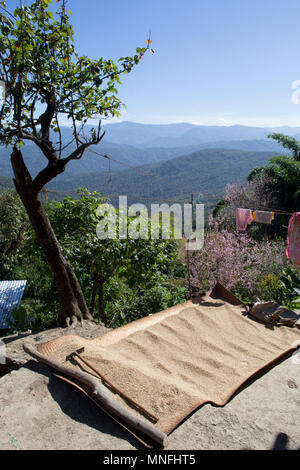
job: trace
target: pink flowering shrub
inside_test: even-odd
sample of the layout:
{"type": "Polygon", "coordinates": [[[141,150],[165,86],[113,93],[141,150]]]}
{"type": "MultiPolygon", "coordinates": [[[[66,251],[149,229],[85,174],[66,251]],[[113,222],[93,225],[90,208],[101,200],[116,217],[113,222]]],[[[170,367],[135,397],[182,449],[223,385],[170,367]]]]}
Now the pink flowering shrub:
{"type": "Polygon", "coordinates": [[[254,210],[259,210],[280,209],[277,199],[277,194],[273,189],[274,181],[269,175],[263,175],[252,181],[246,183],[238,182],[231,184],[227,184],[225,190],[225,195],[224,199],[226,202],[226,206],[222,207],[218,212],[223,218],[223,226],[225,226],[229,229],[234,229],[235,225],[235,220],[236,208],[248,208],[254,210]]]}
{"type": "Polygon", "coordinates": [[[238,182],[233,184],[227,184],[225,191],[225,199],[235,214],[235,208],[240,207],[261,209],[274,208],[278,206],[276,193],[272,189],[274,183],[274,179],[267,175],[263,175],[252,181],[245,183],[238,182]]]}
{"type": "Polygon", "coordinates": [[[285,246],[282,239],[257,241],[252,239],[246,232],[229,231],[225,228],[222,228],[222,220],[216,221],[210,218],[210,229],[205,236],[204,245],[200,251],[193,254],[190,261],[191,279],[191,284],[196,294],[197,293],[203,292],[213,287],[218,280],[223,285],[228,289],[237,293],[244,297],[255,299],[257,297],[262,298],[263,294],[260,286],[262,279],[271,274],[279,277],[288,264],[285,254],[285,246]]]}

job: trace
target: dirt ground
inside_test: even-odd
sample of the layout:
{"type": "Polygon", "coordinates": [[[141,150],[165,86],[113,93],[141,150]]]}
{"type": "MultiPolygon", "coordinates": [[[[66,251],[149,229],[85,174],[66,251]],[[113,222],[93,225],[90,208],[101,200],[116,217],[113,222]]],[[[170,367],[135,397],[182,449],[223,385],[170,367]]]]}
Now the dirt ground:
{"type": "MultiPolygon", "coordinates": [[[[77,326],[75,330],[63,330],[59,328],[38,334],[21,337],[16,336],[2,339],[6,342],[7,365],[0,366],[0,374],[6,372],[0,379],[0,449],[97,450],[129,450],[143,448],[138,442],[108,417],[90,400],[78,391],[53,376],[47,366],[36,362],[24,353],[22,346],[25,341],[34,344],[46,341],[62,334],[77,334],[91,339],[106,331],[103,327],[86,321],[83,327],[77,326]],[[8,369],[17,369],[7,373],[8,369]]],[[[300,349],[279,363],[241,391],[228,403],[222,408],[207,404],[200,408],[169,435],[166,450],[219,450],[224,449],[237,450],[300,449],[300,349]]]]}

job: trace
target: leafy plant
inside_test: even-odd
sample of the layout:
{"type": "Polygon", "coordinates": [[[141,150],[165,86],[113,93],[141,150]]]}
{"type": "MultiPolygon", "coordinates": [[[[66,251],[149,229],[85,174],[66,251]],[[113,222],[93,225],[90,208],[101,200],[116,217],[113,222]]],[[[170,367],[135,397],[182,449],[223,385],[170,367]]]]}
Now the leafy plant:
{"type": "Polygon", "coordinates": [[[299,271],[297,272],[295,268],[288,267],[285,271],[284,275],[281,277],[280,282],[284,290],[284,294],[285,298],[284,300],[285,304],[291,308],[296,309],[300,308],[300,276],[299,271]]]}
{"type": "Polygon", "coordinates": [[[284,304],[286,296],[284,288],[280,280],[282,274],[268,274],[262,277],[260,281],[257,286],[259,293],[260,299],[264,301],[274,301],[280,304],[284,304]]]}
{"type": "Polygon", "coordinates": [[[57,11],[53,13],[51,6],[52,0],[37,0],[20,4],[13,12],[8,11],[5,0],[0,0],[0,80],[5,83],[4,101],[0,109],[0,144],[12,149],[11,157],[15,186],[28,215],[33,229],[55,278],[60,307],[58,317],[59,323],[66,325],[83,318],[91,319],[81,287],[70,265],[64,257],[40,200],[40,193],[46,185],[64,171],[69,162],[81,159],[86,151],[92,146],[100,143],[105,134],[101,129],[101,116],[114,117],[119,115],[122,104],[118,96],[117,88],[120,83],[120,76],[131,72],[134,66],[138,64],[150,46],[150,39],[146,43],[146,47],[138,48],[132,57],[121,57],[117,64],[112,60],[107,60],[102,57],[95,59],[79,55],[75,48],[73,27],[70,21],[71,12],[66,8],[66,0],[60,0],[57,11]],[[31,174],[22,154],[22,147],[27,141],[36,146],[45,165],[34,178],[31,174]],[[69,142],[63,142],[61,129],[62,119],[69,119],[72,127],[72,132],[69,142]],[[89,129],[87,135],[85,125],[89,119],[98,119],[98,127],[89,129]],[[52,138],[52,132],[57,137],[52,138]]]}
{"type": "Polygon", "coordinates": [[[158,272],[149,277],[148,282],[141,286],[136,283],[135,287],[130,288],[125,280],[114,277],[107,284],[105,290],[105,311],[109,327],[118,327],[148,315],[153,314],[183,302],[187,300],[188,294],[188,290],[181,282],[177,282],[158,272]]]}
{"type": "MultiPolygon", "coordinates": [[[[133,239],[129,237],[121,240],[118,236],[114,239],[99,239],[97,235],[97,226],[103,220],[103,216],[98,214],[99,205],[107,201],[98,192],[90,192],[85,189],[79,189],[79,199],[65,198],[63,201],[49,204],[47,211],[60,243],[65,257],[70,261],[82,286],[86,298],[90,300],[90,308],[104,324],[109,324],[112,320],[107,312],[106,303],[111,303],[106,293],[106,286],[112,278],[120,281],[119,287],[126,285],[130,296],[134,289],[138,287],[145,297],[149,286],[149,280],[155,275],[168,275],[173,270],[183,273],[174,261],[178,250],[174,240],[150,239],[151,223],[139,216],[139,222],[149,229],[145,239],[133,239]]],[[[126,217],[125,221],[128,225],[136,220],[134,217],[126,217]]],[[[150,310],[147,308],[140,310],[146,314],[150,310]]],[[[117,234],[120,226],[117,224],[117,234]]]]}
{"type": "Polygon", "coordinates": [[[211,220],[210,230],[206,233],[203,248],[192,256],[190,261],[191,269],[191,281],[195,292],[203,292],[209,289],[218,281],[224,285],[227,289],[232,290],[244,298],[248,298],[254,300],[261,295],[261,290],[258,285],[264,277],[270,274],[280,275],[286,267],[288,263],[285,255],[285,246],[283,240],[279,239],[270,241],[266,240],[260,241],[252,239],[248,233],[244,233],[233,231],[232,232],[222,227],[222,221],[211,220]]]}
{"type": "MultiPolygon", "coordinates": [[[[275,209],[276,208],[282,211],[295,212],[300,209],[300,144],[295,138],[286,136],[282,134],[275,133],[268,136],[281,144],[284,148],[288,148],[292,154],[291,156],[287,155],[274,156],[270,160],[268,165],[254,168],[249,174],[248,179],[249,183],[254,183],[260,179],[268,178],[271,182],[269,189],[271,194],[275,195],[276,201],[275,209]]],[[[277,215],[275,220],[271,227],[275,230],[277,234],[285,234],[287,222],[287,216],[277,215]]]]}
{"type": "Polygon", "coordinates": [[[11,322],[11,329],[15,332],[30,330],[34,332],[42,331],[51,327],[55,325],[56,316],[55,314],[55,310],[48,307],[42,302],[38,300],[31,299],[27,299],[22,301],[21,305],[12,311],[13,322],[11,322]]]}
{"type": "Polygon", "coordinates": [[[0,274],[0,279],[9,279],[13,276],[14,266],[20,253],[20,251],[27,239],[29,230],[29,222],[20,199],[15,190],[11,190],[7,191],[0,191],[0,274]]]}

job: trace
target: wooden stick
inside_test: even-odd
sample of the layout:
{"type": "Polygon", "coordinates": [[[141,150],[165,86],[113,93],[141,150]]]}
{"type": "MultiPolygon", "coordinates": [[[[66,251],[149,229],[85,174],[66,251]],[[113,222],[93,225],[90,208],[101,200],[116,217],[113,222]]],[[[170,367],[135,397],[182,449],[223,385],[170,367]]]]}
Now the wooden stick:
{"type": "Polygon", "coordinates": [[[51,367],[68,376],[72,377],[89,386],[96,400],[108,411],[153,440],[155,442],[164,447],[167,435],[160,430],[154,427],[153,424],[141,418],[116,401],[112,395],[99,381],[89,374],[84,372],[78,371],[64,365],[53,359],[38,352],[31,344],[25,343],[23,346],[24,351],[39,361],[44,363],[51,367]]]}
{"type": "Polygon", "coordinates": [[[70,354],[67,359],[74,356],[74,355],[77,357],[84,363],[92,370],[106,383],[115,391],[121,396],[131,403],[133,406],[140,410],[150,419],[155,423],[158,422],[158,418],[150,412],[143,407],[137,403],[123,392],[120,390],[113,384],[98,370],[85,359],[81,356],[79,355],[77,351],[74,351],[76,352],[70,354]]]}

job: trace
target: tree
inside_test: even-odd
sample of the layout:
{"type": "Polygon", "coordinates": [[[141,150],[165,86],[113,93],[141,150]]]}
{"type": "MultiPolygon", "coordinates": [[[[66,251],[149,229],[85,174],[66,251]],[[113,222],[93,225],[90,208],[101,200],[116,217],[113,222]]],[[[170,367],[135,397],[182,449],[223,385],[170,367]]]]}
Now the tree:
{"type": "MultiPolygon", "coordinates": [[[[157,272],[164,272],[173,260],[177,252],[177,246],[173,240],[150,240],[151,223],[147,222],[149,226],[148,237],[144,239],[133,239],[129,238],[123,239],[98,239],[96,231],[97,226],[103,217],[96,212],[99,206],[107,201],[98,193],[83,189],[79,191],[80,199],[65,198],[62,202],[51,202],[47,208],[48,214],[66,258],[70,260],[85,292],[90,294],[90,301],[91,311],[94,312],[97,300],[98,316],[106,326],[108,319],[105,314],[104,295],[104,285],[113,277],[126,279],[127,284],[132,285],[138,284],[142,286],[145,279],[157,272]]],[[[127,225],[135,218],[126,217],[127,225]]]]}
{"type": "Polygon", "coordinates": [[[283,155],[271,157],[267,165],[254,168],[247,177],[248,184],[237,183],[232,185],[227,185],[225,198],[218,202],[213,212],[214,218],[221,214],[226,217],[226,210],[232,218],[235,214],[235,209],[238,207],[250,208],[260,210],[274,210],[279,212],[270,226],[250,226],[250,232],[259,237],[267,234],[271,236],[285,236],[290,215],[292,212],[300,210],[300,144],[295,138],[275,133],[267,137],[274,139],[284,147],[291,151],[291,155],[283,155]]]}
{"type": "MultiPolygon", "coordinates": [[[[237,208],[248,208],[254,210],[268,210],[268,208],[276,209],[277,205],[277,195],[273,188],[275,180],[266,174],[259,174],[253,181],[249,181],[245,183],[239,182],[231,184],[227,184],[225,190],[225,197],[218,202],[212,214],[215,219],[222,217],[222,225],[231,230],[236,230],[236,222],[235,220],[237,208]]],[[[268,233],[270,236],[274,227],[274,222],[270,226],[255,224],[251,224],[249,230],[252,236],[256,238],[264,237],[268,233]]]]}
{"type": "Polygon", "coordinates": [[[122,104],[116,95],[121,73],[129,73],[141,59],[149,47],[151,41],[147,39],[147,47],[136,49],[136,54],[132,57],[122,57],[117,65],[111,60],[100,59],[94,60],[77,54],[73,40],[73,29],[69,19],[72,12],[66,10],[66,1],[62,0],[57,13],[53,14],[50,8],[51,0],[35,0],[28,6],[22,5],[12,13],[7,10],[5,1],[0,1],[0,80],[5,83],[6,90],[4,103],[0,109],[0,142],[8,147],[12,147],[11,161],[14,174],[14,184],[26,210],[30,221],[54,275],[60,301],[59,323],[68,325],[78,319],[91,318],[80,285],[73,271],[63,255],[55,234],[40,200],[40,193],[51,180],[63,172],[69,162],[81,159],[88,148],[101,142],[105,133],[101,131],[101,120],[96,130],[92,128],[88,137],[85,133],[85,125],[89,119],[118,115],[122,104]],[[33,142],[39,149],[46,162],[45,168],[33,178],[22,155],[22,146],[26,141],[33,142]],[[60,122],[62,117],[67,117],[72,124],[73,140],[67,144],[63,142],[60,122]],[[54,133],[57,142],[52,142],[54,133]]]}
{"type": "Polygon", "coordinates": [[[285,155],[272,157],[269,164],[267,166],[255,168],[248,176],[248,181],[254,181],[263,175],[265,175],[273,179],[272,190],[276,195],[278,208],[279,210],[292,212],[300,209],[300,143],[295,140],[297,139],[279,134],[272,134],[268,136],[282,144],[283,148],[287,148],[292,151],[292,156],[285,155]]]}
{"type": "Polygon", "coordinates": [[[0,279],[4,280],[8,278],[13,270],[17,254],[25,240],[28,231],[29,225],[27,216],[20,200],[17,194],[13,189],[9,191],[0,191],[0,218],[1,222],[0,227],[0,279]]]}
{"type": "Polygon", "coordinates": [[[300,161],[300,147],[299,143],[295,138],[283,135],[283,134],[278,133],[268,134],[268,138],[273,138],[271,139],[275,140],[285,148],[289,149],[292,153],[294,161],[300,161]]]}
{"type": "Polygon", "coordinates": [[[246,233],[228,230],[222,226],[222,220],[216,220],[211,217],[209,223],[209,229],[205,235],[204,245],[202,249],[193,253],[190,260],[191,278],[191,283],[195,294],[203,293],[214,286],[218,281],[228,289],[233,291],[241,298],[253,301],[265,294],[261,289],[260,283],[271,275],[279,278],[288,263],[285,254],[285,243],[282,239],[257,241],[252,238],[250,233],[246,233]]]}

